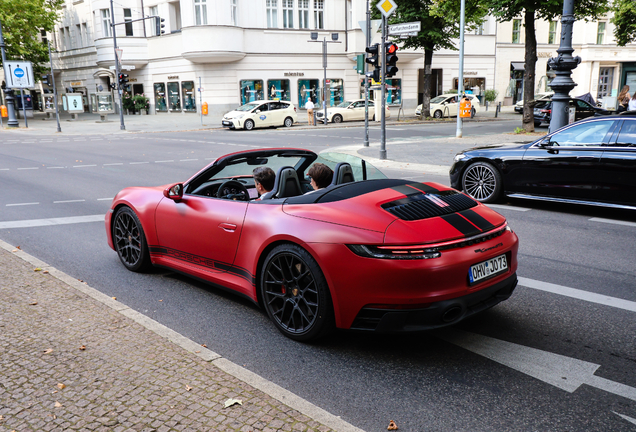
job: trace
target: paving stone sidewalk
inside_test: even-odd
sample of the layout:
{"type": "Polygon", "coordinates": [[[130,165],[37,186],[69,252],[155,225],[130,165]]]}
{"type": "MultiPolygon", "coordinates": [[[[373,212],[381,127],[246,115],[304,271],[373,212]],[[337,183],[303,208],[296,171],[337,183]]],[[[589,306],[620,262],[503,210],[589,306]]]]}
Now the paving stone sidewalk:
{"type": "Polygon", "coordinates": [[[111,306],[97,300],[59,279],[55,269],[40,268],[19,257],[23,252],[5,250],[10,246],[3,242],[0,246],[0,431],[142,431],[146,432],[189,431],[329,431],[334,430],[291,408],[197,355],[196,347],[190,352],[138,323],[111,306]],[[225,402],[231,398],[241,400],[242,404],[225,407],[225,402]]]}

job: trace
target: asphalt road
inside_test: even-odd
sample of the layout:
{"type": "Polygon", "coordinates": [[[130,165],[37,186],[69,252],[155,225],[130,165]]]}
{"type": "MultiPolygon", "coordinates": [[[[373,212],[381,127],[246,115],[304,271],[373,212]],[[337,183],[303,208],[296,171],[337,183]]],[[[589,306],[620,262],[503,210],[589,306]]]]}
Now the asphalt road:
{"type": "MultiPolygon", "coordinates": [[[[390,337],[341,331],[317,344],[297,344],[280,335],[260,309],[232,294],[164,270],[138,275],[125,270],[107,244],[103,222],[10,228],[8,222],[29,225],[23,221],[105,214],[115,193],[126,186],[166,184],[187,179],[214,158],[241,149],[292,145],[317,151],[362,143],[362,128],[357,127],[315,130],[209,131],[179,133],[36,137],[25,131],[0,135],[0,238],[58,268],[262,376],[367,431],[385,430],[390,418],[404,431],[636,431],[636,241],[636,214],[521,201],[496,206],[520,237],[519,268],[521,283],[510,300],[447,331],[390,337]]],[[[390,127],[388,151],[419,151],[440,157],[434,162],[444,165],[449,147],[432,148],[425,138],[454,136],[454,124],[390,127]]],[[[465,134],[483,135],[512,130],[510,122],[465,124],[465,134]]],[[[447,177],[400,169],[384,169],[388,175],[449,184],[447,177]]],[[[379,130],[373,129],[370,138],[377,142],[379,130]]]]}

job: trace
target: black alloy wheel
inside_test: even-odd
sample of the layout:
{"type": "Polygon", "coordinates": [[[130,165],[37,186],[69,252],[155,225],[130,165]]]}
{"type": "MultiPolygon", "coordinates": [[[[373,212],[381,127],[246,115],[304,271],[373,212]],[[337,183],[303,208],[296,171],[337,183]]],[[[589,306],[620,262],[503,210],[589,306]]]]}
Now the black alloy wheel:
{"type": "Polygon", "coordinates": [[[293,119],[291,117],[287,117],[284,121],[284,126],[287,127],[292,127],[294,122],[293,123],[293,119]]]}
{"type": "Polygon", "coordinates": [[[335,123],[341,123],[343,120],[342,116],[338,114],[337,114],[332,117],[332,122],[335,123]]]}
{"type": "Polygon", "coordinates": [[[476,113],[476,112],[475,108],[471,108],[470,117],[471,119],[475,117],[476,113]]]}
{"type": "Polygon", "coordinates": [[[434,113],[433,117],[437,119],[441,119],[443,115],[442,111],[438,110],[437,109],[434,113]]]}
{"type": "Polygon", "coordinates": [[[254,125],[254,121],[250,119],[249,119],[244,122],[244,129],[249,131],[253,129],[255,124],[254,125]]]}
{"type": "Polygon", "coordinates": [[[114,247],[123,265],[129,270],[135,272],[139,272],[148,268],[151,265],[148,246],[146,242],[144,231],[138,218],[134,211],[128,207],[121,207],[115,214],[112,226],[112,234],[114,247]]]}
{"type": "Polygon", "coordinates": [[[497,169],[492,164],[485,162],[477,162],[467,167],[462,176],[462,187],[463,191],[474,199],[480,202],[487,203],[494,202],[501,196],[502,184],[501,176],[497,169]]]}
{"type": "Polygon", "coordinates": [[[284,244],[276,247],[269,253],[262,268],[260,280],[262,300],[269,317],[281,333],[290,338],[297,341],[309,341],[325,335],[334,328],[333,308],[328,286],[324,277],[317,263],[307,251],[296,245],[284,244]]]}

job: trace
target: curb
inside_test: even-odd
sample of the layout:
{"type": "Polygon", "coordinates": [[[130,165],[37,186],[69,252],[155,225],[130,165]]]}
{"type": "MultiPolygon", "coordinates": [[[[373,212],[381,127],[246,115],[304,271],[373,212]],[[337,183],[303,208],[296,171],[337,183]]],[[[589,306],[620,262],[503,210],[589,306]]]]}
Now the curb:
{"type": "Polygon", "coordinates": [[[173,330],[113,299],[84,283],[51,266],[35,257],[0,240],[0,247],[34,266],[46,271],[51,275],[71,288],[81,292],[130,319],[187,351],[212,364],[227,373],[259,390],[282,403],[312,419],[337,431],[348,432],[365,432],[358,428],[287,390],[244,368],[224,358],[217,353],[204,347],[173,330]]]}

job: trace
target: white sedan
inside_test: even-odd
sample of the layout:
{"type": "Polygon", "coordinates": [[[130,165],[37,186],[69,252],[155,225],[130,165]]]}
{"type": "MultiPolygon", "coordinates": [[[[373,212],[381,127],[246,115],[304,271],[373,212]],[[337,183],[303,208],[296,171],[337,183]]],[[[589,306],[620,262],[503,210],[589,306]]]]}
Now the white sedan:
{"type": "MultiPolygon", "coordinates": [[[[327,108],[328,122],[339,123],[343,121],[349,121],[364,120],[365,116],[365,99],[359,99],[361,100],[345,101],[336,106],[327,108]]],[[[375,108],[373,100],[369,100],[369,120],[375,120],[375,108]]],[[[324,121],[324,110],[320,110],[316,111],[316,121],[324,121]]],[[[390,118],[390,113],[388,104],[385,108],[385,118],[390,118]]]]}
{"type": "Polygon", "coordinates": [[[290,127],[297,122],[297,115],[295,106],[291,102],[285,101],[254,101],[241,106],[225,114],[222,120],[222,125],[231,129],[240,129],[251,130],[257,127],[277,127],[281,126],[290,127]]]}
{"type": "MultiPolygon", "coordinates": [[[[453,117],[457,116],[458,112],[458,102],[459,96],[456,94],[445,94],[432,98],[430,101],[430,112],[434,118],[453,117]]],[[[480,111],[480,104],[479,99],[475,96],[467,93],[466,97],[470,99],[472,107],[471,108],[471,119],[480,111]]],[[[422,116],[422,105],[420,105],[416,108],[415,115],[418,116],[422,116]]]]}

